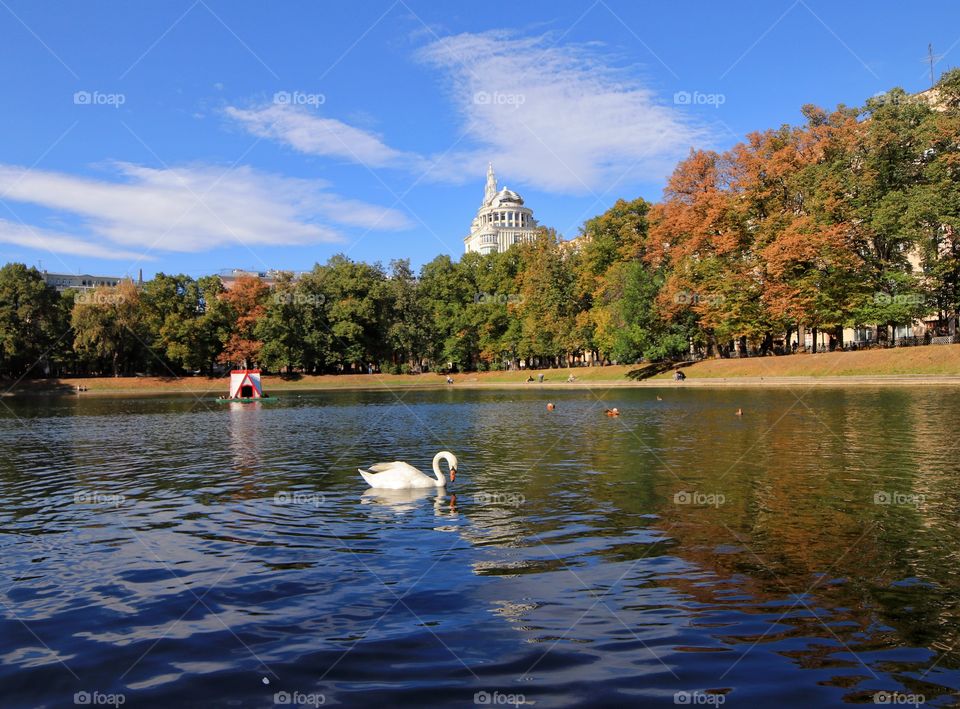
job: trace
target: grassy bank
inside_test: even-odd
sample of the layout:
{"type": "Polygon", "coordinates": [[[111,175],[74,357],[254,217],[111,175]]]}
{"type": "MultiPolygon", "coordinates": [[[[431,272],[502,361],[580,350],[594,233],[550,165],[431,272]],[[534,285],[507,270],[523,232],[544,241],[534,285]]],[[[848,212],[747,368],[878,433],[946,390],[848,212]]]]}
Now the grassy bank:
{"type": "MultiPolygon", "coordinates": [[[[910,348],[729,360],[710,360],[682,366],[688,378],[683,386],[770,386],[800,384],[960,384],[960,344],[910,348]]],[[[628,365],[564,370],[543,370],[544,384],[525,382],[529,375],[537,376],[540,372],[497,372],[456,374],[452,386],[474,388],[553,387],[558,388],[673,385],[671,372],[664,372],[654,367],[628,365]],[[573,384],[566,381],[571,371],[577,379],[573,384]]],[[[183,393],[215,396],[227,393],[228,378],[185,377],[181,378],[127,377],[123,378],[79,378],[32,380],[2,383],[0,391],[10,394],[75,394],[78,386],[85,387],[84,396],[120,394],[183,393]]],[[[340,389],[440,388],[449,386],[442,375],[358,375],[308,376],[289,378],[263,376],[264,391],[274,392],[340,389]]]]}
{"type": "Polygon", "coordinates": [[[755,358],[740,360],[711,360],[700,362],[684,370],[690,378],[755,377],[899,376],[907,375],[944,376],[960,376],[960,345],[942,345],[872,350],[777,357],[755,358]]]}

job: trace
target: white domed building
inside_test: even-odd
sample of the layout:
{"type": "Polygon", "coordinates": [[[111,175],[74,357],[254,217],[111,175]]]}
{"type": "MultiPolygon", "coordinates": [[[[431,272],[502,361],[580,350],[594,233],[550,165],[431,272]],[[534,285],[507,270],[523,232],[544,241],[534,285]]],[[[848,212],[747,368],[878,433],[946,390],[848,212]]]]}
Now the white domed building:
{"type": "Polygon", "coordinates": [[[464,239],[465,251],[485,254],[504,251],[514,244],[534,239],[537,228],[537,223],[533,216],[532,210],[525,206],[521,196],[505,187],[499,191],[491,162],[488,167],[484,200],[471,226],[470,234],[464,239]]]}

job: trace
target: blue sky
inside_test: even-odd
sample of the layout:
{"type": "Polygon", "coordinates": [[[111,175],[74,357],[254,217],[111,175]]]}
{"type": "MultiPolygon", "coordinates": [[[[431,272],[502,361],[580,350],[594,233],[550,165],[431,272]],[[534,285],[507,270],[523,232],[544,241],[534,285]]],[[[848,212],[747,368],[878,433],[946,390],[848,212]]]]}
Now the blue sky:
{"type": "Polygon", "coordinates": [[[803,103],[860,105],[866,97],[898,85],[911,92],[927,88],[926,45],[933,42],[938,71],[960,64],[960,4],[950,3],[777,1],[677,3],[593,2],[449,3],[404,0],[360,3],[300,2],[273,4],[193,0],[152,3],[0,0],[0,241],[0,261],[21,261],[53,271],[151,275],[158,271],[199,275],[233,267],[305,270],[339,252],[368,261],[410,258],[416,267],[442,252],[460,258],[463,239],[482,196],[486,162],[493,160],[500,183],[521,193],[541,223],[573,238],[583,222],[622,197],[656,200],[673,165],[693,147],[725,149],[753,130],[798,122],[803,103]]]}

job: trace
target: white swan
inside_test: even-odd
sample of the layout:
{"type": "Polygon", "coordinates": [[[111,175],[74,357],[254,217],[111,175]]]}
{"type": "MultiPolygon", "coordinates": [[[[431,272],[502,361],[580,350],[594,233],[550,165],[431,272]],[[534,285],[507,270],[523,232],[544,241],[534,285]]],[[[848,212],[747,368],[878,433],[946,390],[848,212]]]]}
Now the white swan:
{"type": "Polygon", "coordinates": [[[400,489],[442,487],[446,487],[447,481],[439,466],[439,462],[442,458],[447,461],[450,467],[450,483],[456,479],[457,457],[452,453],[445,450],[437,453],[433,460],[433,471],[437,478],[432,478],[405,462],[398,461],[387,463],[380,463],[370,466],[368,470],[358,469],[362,477],[372,488],[389,489],[400,489]]]}

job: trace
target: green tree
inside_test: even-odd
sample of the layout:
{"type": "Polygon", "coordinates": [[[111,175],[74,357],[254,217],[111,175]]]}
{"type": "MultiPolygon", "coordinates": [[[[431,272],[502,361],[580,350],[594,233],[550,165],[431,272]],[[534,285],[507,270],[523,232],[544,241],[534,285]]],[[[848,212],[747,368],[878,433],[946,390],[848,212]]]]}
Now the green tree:
{"type": "Polygon", "coordinates": [[[597,346],[606,358],[622,362],[634,362],[642,357],[651,360],[681,355],[686,351],[688,343],[681,324],[666,323],[659,315],[656,302],[663,278],[639,260],[615,263],[606,271],[594,302],[597,346]]]}
{"type": "Polygon", "coordinates": [[[541,365],[545,363],[555,366],[561,365],[561,358],[572,350],[575,319],[574,275],[558,244],[556,233],[549,229],[542,229],[533,242],[520,244],[520,269],[517,277],[518,291],[517,315],[520,321],[520,332],[519,355],[541,365]]]}
{"type": "Polygon", "coordinates": [[[200,277],[195,284],[198,295],[198,316],[189,321],[190,332],[187,341],[191,343],[182,359],[187,369],[203,371],[212,376],[217,361],[229,336],[229,332],[233,325],[232,314],[228,305],[222,297],[224,286],[218,275],[200,277]]]}
{"type": "Polygon", "coordinates": [[[331,356],[341,369],[358,368],[362,370],[366,365],[378,363],[389,356],[389,346],[385,338],[387,316],[389,311],[385,286],[386,276],[381,266],[355,262],[342,255],[335,255],[318,271],[323,290],[326,295],[326,310],[331,338],[331,356]]]}
{"type": "Polygon", "coordinates": [[[91,291],[78,292],[75,296],[71,320],[74,336],[74,348],[80,356],[86,358],[95,370],[103,371],[104,365],[108,366],[113,375],[132,374],[145,358],[147,333],[143,317],[139,292],[131,281],[124,281],[114,287],[101,287],[91,291]]]}
{"type": "Polygon", "coordinates": [[[479,357],[479,339],[477,333],[468,323],[466,309],[468,303],[473,301],[477,294],[477,286],[464,277],[465,269],[462,264],[455,263],[446,255],[441,255],[423,266],[420,275],[420,291],[427,314],[429,335],[427,356],[435,369],[444,369],[449,366],[461,369],[470,368],[479,357]]]}
{"type": "Polygon", "coordinates": [[[923,251],[923,244],[918,233],[913,206],[923,198],[925,154],[929,146],[923,135],[924,124],[930,120],[933,110],[926,102],[914,100],[899,88],[868,100],[864,111],[869,118],[863,122],[860,138],[854,148],[844,196],[854,228],[854,247],[862,262],[863,290],[876,296],[867,301],[855,317],[862,322],[877,322],[880,339],[888,338],[888,327],[909,322],[910,316],[903,307],[904,302],[921,302],[923,298],[922,276],[913,266],[910,259],[923,251]]]}
{"type": "Polygon", "coordinates": [[[68,327],[58,294],[47,286],[38,269],[15,263],[0,268],[0,374],[10,376],[20,376],[32,373],[43,374],[49,369],[51,357],[59,350],[59,344],[68,333],[68,327]]]}
{"type": "Polygon", "coordinates": [[[173,276],[159,273],[154,278],[144,284],[141,294],[141,305],[150,348],[154,356],[153,370],[164,374],[209,368],[219,351],[220,336],[227,323],[222,323],[219,333],[204,333],[209,321],[205,288],[214,288],[214,297],[220,292],[218,276],[208,277],[202,284],[183,274],[173,276]]]}
{"type": "Polygon", "coordinates": [[[293,292],[301,320],[302,342],[301,341],[303,367],[308,372],[315,373],[328,371],[338,361],[334,351],[334,340],[328,311],[332,301],[325,288],[324,268],[318,265],[310,272],[303,274],[297,281],[293,292]]]}
{"type": "Polygon", "coordinates": [[[306,360],[304,319],[305,302],[302,294],[298,289],[292,273],[282,273],[278,277],[267,298],[263,314],[254,326],[254,336],[263,343],[259,353],[259,363],[268,370],[292,372],[295,368],[302,368],[306,360]]]}
{"type": "Polygon", "coordinates": [[[386,340],[391,351],[392,364],[396,367],[405,366],[408,370],[421,367],[423,358],[427,354],[429,333],[427,321],[427,309],[420,290],[419,284],[408,259],[391,261],[389,278],[386,284],[389,312],[386,334],[386,340]]]}

